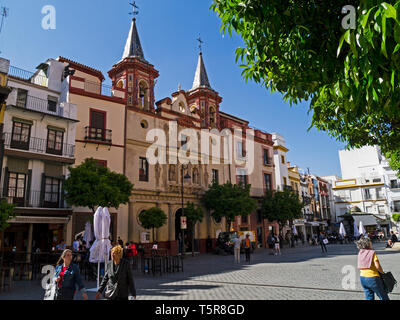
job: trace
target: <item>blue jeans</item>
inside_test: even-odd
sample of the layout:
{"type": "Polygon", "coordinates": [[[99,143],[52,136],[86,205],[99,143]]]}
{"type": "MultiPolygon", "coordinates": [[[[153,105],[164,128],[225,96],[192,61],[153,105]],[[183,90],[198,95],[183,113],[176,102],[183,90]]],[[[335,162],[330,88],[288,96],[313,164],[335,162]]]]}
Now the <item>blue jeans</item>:
{"type": "Polygon", "coordinates": [[[381,300],[390,300],[387,293],[386,292],[384,287],[383,280],[379,277],[364,277],[360,276],[360,281],[365,293],[365,296],[366,300],[375,300],[375,293],[379,298],[381,300]]]}

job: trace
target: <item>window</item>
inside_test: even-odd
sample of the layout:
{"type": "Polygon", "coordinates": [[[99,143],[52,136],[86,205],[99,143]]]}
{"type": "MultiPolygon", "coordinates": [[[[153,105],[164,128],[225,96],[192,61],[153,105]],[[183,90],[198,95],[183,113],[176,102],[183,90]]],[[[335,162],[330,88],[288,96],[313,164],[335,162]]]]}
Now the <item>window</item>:
{"type": "Polygon", "coordinates": [[[365,189],[365,198],[366,200],[370,200],[371,198],[370,189],[365,189]]]}
{"type": "Polygon", "coordinates": [[[47,110],[53,112],[57,112],[57,110],[58,98],[56,97],[48,96],[48,105],[47,110]]]}
{"type": "Polygon", "coordinates": [[[271,174],[264,174],[264,178],[265,188],[266,190],[270,190],[272,189],[272,185],[271,174]]]}
{"type": "Polygon", "coordinates": [[[186,151],[187,150],[187,146],[188,138],[187,136],[182,134],[181,137],[181,146],[182,150],[186,151]]]}
{"type": "Polygon", "coordinates": [[[148,122],[146,120],[142,120],[141,123],[140,122],[142,128],[144,129],[148,128],[148,122]]]}
{"type": "Polygon", "coordinates": [[[378,206],[378,211],[379,213],[383,213],[384,215],[385,211],[385,206],[378,206]]]}
{"type": "Polygon", "coordinates": [[[395,201],[393,202],[394,208],[394,212],[399,213],[400,213],[400,201],[395,201]]]}
{"type": "Polygon", "coordinates": [[[29,150],[30,133],[31,129],[31,125],[29,124],[24,123],[20,122],[13,122],[13,128],[11,146],[13,148],[28,150],[29,150]]]}
{"type": "Polygon", "coordinates": [[[212,169],[212,180],[213,184],[214,182],[218,184],[219,183],[219,179],[218,170],[212,169]]]}
{"type": "Polygon", "coordinates": [[[241,224],[248,224],[248,216],[246,215],[242,215],[241,218],[241,224]]]}
{"type": "Polygon", "coordinates": [[[375,178],[377,179],[373,179],[373,183],[377,183],[382,181],[381,180],[380,178],[375,178]]]}
{"type": "Polygon", "coordinates": [[[281,160],[282,164],[285,164],[285,158],[282,154],[281,156],[281,160]]]}
{"type": "Polygon", "coordinates": [[[185,105],[181,102],[179,104],[179,110],[181,113],[185,113],[186,111],[185,105]]]}
{"type": "Polygon", "coordinates": [[[145,110],[148,110],[149,108],[149,101],[148,97],[149,95],[147,83],[145,81],[141,81],[139,84],[139,98],[138,103],[139,107],[145,110]]]}
{"type": "Polygon", "coordinates": [[[369,213],[373,213],[372,206],[367,206],[366,208],[366,212],[369,213]]]}
{"type": "Polygon", "coordinates": [[[244,186],[248,185],[247,184],[247,177],[246,170],[242,169],[238,169],[237,172],[237,182],[238,184],[242,184],[244,186]]]}
{"type": "Polygon", "coordinates": [[[13,198],[13,203],[16,204],[22,204],[24,201],[25,194],[25,190],[26,174],[10,172],[8,178],[8,185],[7,196],[13,198]]]}
{"type": "Polygon", "coordinates": [[[285,177],[283,177],[283,181],[285,186],[287,185],[287,178],[285,177]]]}
{"type": "Polygon", "coordinates": [[[144,181],[148,182],[148,162],[146,158],[144,158],[140,157],[139,170],[139,181],[144,181]]]}
{"type": "Polygon", "coordinates": [[[392,189],[397,188],[399,188],[399,184],[397,180],[392,180],[390,181],[391,187],[392,189]]]}
{"type": "Polygon", "coordinates": [[[26,106],[28,94],[28,92],[27,90],[19,89],[17,91],[17,101],[16,106],[19,107],[25,108],[26,106]]]}
{"type": "Polygon", "coordinates": [[[52,129],[48,129],[47,146],[47,151],[45,152],[52,154],[62,155],[63,147],[63,137],[64,133],[61,131],[56,130],[52,129]]]}
{"type": "Polygon", "coordinates": [[[264,165],[268,165],[271,164],[271,159],[269,157],[269,153],[267,149],[264,149],[264,165]]]}
{"type": "Polygon", "coordinates": [[[107,166],[107,160],[99,160],[95,159],[95,160],[99,166],[104,167],[106,168],[107,166]]]}
{"type": "Polygon", "coordinates": [[[216,123],[216,112],[214,107],[212,105],[209,109],[209,123],[211,127],[214,127],[216,123]]]}
{"type": "Polygon", "coordinates": [[[376,188],[376,199],[383,199],[384,197],[382,188],[376,188]]]}
{"type": "Polygon", "coordinates": [[[240,159],[244,158],[246,156],[245,153],[243,146],[243,142],[239,141],[237,143],[237,158],[240,159]]]}
{"type": "Polygon", "coordinates": [[[44,203],[44,207],[58,207],[59,202],[60,190],[60,186],[61,182],[60,179],[58,179],[50,177],[46,177],[45,180],[45,188],[44,203]]]}
{"type": "Polygon", "coordinates": [[[106,134],[105,130],[106,126],[106,112],[98,111],[94,110],[90,110],[90,129],[88,137],[90,139],[104,141],[106,140],[106,134]]]}

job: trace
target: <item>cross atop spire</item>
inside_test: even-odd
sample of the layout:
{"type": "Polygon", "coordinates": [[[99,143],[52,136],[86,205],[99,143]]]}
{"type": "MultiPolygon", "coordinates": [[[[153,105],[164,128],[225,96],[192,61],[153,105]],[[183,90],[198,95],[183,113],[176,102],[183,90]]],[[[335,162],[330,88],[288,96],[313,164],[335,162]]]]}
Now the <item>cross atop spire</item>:
{"type": "Polygon", "coordinates": [[[132,3],[129,4],[133,7],[133,12],[128,14],[133,15],[133,19],[135,19],[135,16],[139,14],[139,10],[138,12],[139,7],[137,6],[135,1],[132,3]]]}
{"type": "Polygon", "coordinates": [[[202,44],[204,43],[201,39],[200,34],[199,37],[197,40],[199,43],[199,52],[202,53],[202,44]]]}
{"type": "Polygon", "coordinates": [[[136,57],[145,60],[143,50],[140,41],[138,31],[137,31],[135,15],[139,14],[138,13],[137,9],[136,2],[130,3],[130,4],[133,8],[133,12],[131,13],[134,17],[132,21],[131,27],[125,47],[124,52],[122,58],[122,60],[126,58],[136,57]]]}

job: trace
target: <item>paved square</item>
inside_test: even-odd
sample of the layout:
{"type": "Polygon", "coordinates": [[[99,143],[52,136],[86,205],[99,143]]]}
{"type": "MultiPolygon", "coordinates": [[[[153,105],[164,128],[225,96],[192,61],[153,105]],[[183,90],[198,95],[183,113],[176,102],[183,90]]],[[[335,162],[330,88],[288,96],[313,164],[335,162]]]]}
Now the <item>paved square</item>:
{"type": "MultiPolygon", "coordinates": [[[[159,299],[172,300],[244,300],[248,299],[255,300],[364,300],[364,295],[360,282],[357,267],[357,256],[358,250],[354,244],[339,245],[328,245],[328,254],[322,254],[319,246],[313,247],[307,246],[288,249],[284,248],[281,256],[275,256],[269,255],[267,250],[260,249],[252,255],[250,264],[245,263],[243,254],[241,264],[235,264],[233,256],[219,256],[211,254],[206,254],[194,257],[188,256],[184,261],[184,272],[159,275],[145,275],[135,270],[134,274],[138,300],[155,300],[159,299]],[[342,281],[345,276],[342,272],[343,266],[353,266],[355,273],[355,287],[348,290],[343,288],[342,281]]],[[[44,291],[40,286],[39,281],[16,281],[12,292],[0,293],[0,300],[36,300],[42,299],[44,291]]],[[[376,250],[384,271],[391,271],[396,279],[400,280],[400,271],[399,264],[400,252],[388,251],[384,249],[385,245],[383,242],[374,244],[376,250]]],[[[400,300],[400,288],[396,287],[390,296],[391,300],[400,300]]],[[[93,282],[85,282],[88,288],[93,288],[97,285],[93,282]]],[[[89,293],[89,299],[94,299],[94,293],[89,293]]]]}

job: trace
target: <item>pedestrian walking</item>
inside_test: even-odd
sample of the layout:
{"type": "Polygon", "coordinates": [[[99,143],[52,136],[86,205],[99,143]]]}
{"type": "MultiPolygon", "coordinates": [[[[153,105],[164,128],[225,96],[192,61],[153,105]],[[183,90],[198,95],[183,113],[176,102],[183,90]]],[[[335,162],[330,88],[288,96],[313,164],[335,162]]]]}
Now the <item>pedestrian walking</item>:
{"type": "Polygon", "coordinates": [[[250,258],[251,242],[249,237],[251,236],[248,234],[246,234],[246,237],[244,243],[245,254],[246,258],[246,262],[250,263],[250,258]]]}
{"type": "Polygon", "coordinates": [[[85,301],[89,298],[86,293],[86,289],[84,285],[81,277],[79,268],[76,264],[72,263],[72,257],[73,259],[72,251],[68,249],[64,250],[59,259],[56,266],[54,278],[57,285],[56,290],[55,300],[73,300],[76,290],[77,285],[79,290],[82,294],[85,301]]]}
{"type": "Polygon", "coordinates": [[[327,244],[327,239],[323,232],[322,231],[320,232],[319,241],[321,246],[322,252],[323,253],[327,253],[326,242],[327,244]]]}
{"type": "Polygon", "coordinates": [[[119,236],[117,241],[120,246],[123,247],[123,241],[119,236]]]}
{"type": "Polygon", "coordinates": [[[112,248],[111,252],[111,256],[112,260],[107,263],[106,273],[101,283],[98,291],[96,295],[96,299],[100,299],[103,293],[106,299],[111,300],[129,300],[129,292],[136,300],[136,292],[133,278],[131,269],[127,260],[123,258],[123,248],[119,245],[112,248]]]}
{"type": "Polygon", "coordinates": [[[209,235],[206,241],[206,245],[207,253],[211,252],[212,250],[212,241],[209,235]]]}
{"type": "Polygon", "coordinates": [[[277,234],[275,237],[275,245],[274,243],[275,249],[275,255],[279,255],[277,254],[281,255],[280,246],[281,241],[279,236],[277,234]]]}
{"type": "Polygon", "coordinates": [[[375,293],[379,298],[381,300],[389,300],[388,294],[385,289],[383,281],[380,275],[384,273],[376,253],[373,249],[371,240],[369,238],[363,237],[356,243],[359,250],[358,259],[358,269],[360,269],[360,278],[361,284],[364,290],[366,300],[375,300],[375,293]]]}
{"type": "Polygon", "coordinates": [[[270,250],[270,255],[274,255],[275,238],[271,232],[267,238],[267,243],[270,250]]]}
{"type": "Polygon", "coordinates": [[[78,239],[76,237],[75,240],[73,242],[73,247],[74,251],[79,251],[79,248],[80,244],[78,239]]]}
{"type": "Polygon", "coordinates": [[[240,236],[238,233],[237,236],[233,241],[234,243],[234,256],[235,262],[240,263],[240,259],[241,241],[240,236]]]}

